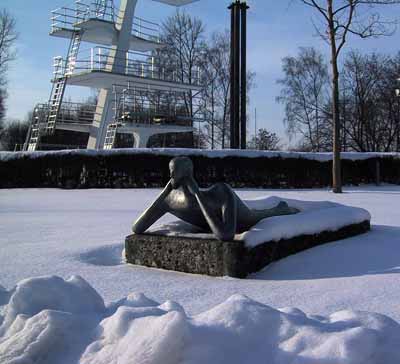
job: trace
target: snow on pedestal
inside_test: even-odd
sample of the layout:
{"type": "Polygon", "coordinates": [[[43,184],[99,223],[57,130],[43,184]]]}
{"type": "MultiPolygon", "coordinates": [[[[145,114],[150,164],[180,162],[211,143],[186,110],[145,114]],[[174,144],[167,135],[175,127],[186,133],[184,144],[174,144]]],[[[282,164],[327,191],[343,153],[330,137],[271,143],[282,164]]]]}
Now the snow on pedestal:
{"type": "Polygon", "coordinates": [[[125,246],[126,258],[128,263],[184,272],[217,276],[227,276],[243,278],[249,274],[260,270],[270,263],[288,256],[321,244],[354,236],[369,231],[371,217],[368,211],[364,209],[352,207],[330,202],[312,202],[284,199],[276,197],[269,197],[256,200],[243,201],[251,208],[259,210],[271,208],[284,201],[301,212],[294,215],[270,217],[262,220],[248,231],[237,235],[234,241],[228,242],[217,241],[212,234],[202,233],[196,228],[186,223],[179,221],[151,229],[149,234],[131,235],[127,237],[125,246]]]}

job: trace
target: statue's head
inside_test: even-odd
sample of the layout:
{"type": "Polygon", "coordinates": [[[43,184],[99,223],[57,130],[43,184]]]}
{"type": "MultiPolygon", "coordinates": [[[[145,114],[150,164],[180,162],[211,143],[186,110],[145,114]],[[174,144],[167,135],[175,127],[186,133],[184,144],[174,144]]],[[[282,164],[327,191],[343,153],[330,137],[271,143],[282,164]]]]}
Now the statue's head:
{"type": "Polygon", "coordinates": [[[185,157],[176,157],[170,161],[169,165],[171,181],[172,183],[172,187],[175,189],[179,188],[182,182],[186,178],[193,178],[193,163],[189,158],[185,157]]]}

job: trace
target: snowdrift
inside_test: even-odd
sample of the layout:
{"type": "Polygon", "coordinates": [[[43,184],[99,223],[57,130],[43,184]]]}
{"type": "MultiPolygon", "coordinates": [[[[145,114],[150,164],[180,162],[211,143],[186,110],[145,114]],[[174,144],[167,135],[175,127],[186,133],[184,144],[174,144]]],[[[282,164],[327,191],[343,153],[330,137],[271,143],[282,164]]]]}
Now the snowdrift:
{"type": "Polygon", "coordinates": [[[384,315],[364,312],[342,311],[326,317],[308,315],[296,309],[275,309],[254,301],[244,296],[236,295],[208,311],[192,317],[187,316],[183,308],[177,303],[167,302],[161,305],[140,294],[133,294],[115,303],[105,305],[102,298],[89,284],[76,275],[67,281],[57,277],[47,277],[28,279],[21,282],[10,292],[0,288],[0,363],[5,364],[29,363],[52,364],[130,364],[134,363],[159,364],[249,363],[294,364],[332,363],[349,364],[392,364],[400,362],[400,351],[397,346],[400,341],[400,325],[384,315]]]}

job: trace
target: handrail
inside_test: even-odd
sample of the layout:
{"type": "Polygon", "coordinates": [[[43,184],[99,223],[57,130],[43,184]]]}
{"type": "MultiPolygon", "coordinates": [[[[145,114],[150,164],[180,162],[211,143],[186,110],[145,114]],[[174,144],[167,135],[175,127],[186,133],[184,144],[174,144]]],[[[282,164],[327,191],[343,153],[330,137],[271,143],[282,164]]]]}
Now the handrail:
{"type": "MultiPolygon", "coordinates": [[[[100,115],[102,113],[97,111],[97,105],[93,104],[84,103],[68,102],[62,102],[59,113],[57,117],[57,123],[78,124],[87,123],[91,123],[96,115],[100,115]]],[[[35,119],[37,119],[37,124],[43,124],[47,123],[47,119],[51,108],[50,103],[44,103],[36,105],[34,112],[35,119]]]]}
{"type": "Polygon", "coordinates": [[[46,149],[44,148],[52,148],[48,150],[53,150],[56,148],[58,148],[64,150],[71,150],[82,149],[86,149],[87,147],[86,145],[82,145],[62,144],[40,143],[40,147],[44,150],[46,149]]]}
{"type": "Polygon", "coordinates": [[[143,18],[136,16],[135,15],[135,19],[137,19],[141,21],[149,24],[154,25],[158,27],[159,27],[159,24],[154,22],[152,22],[143,18]]]}
{"type": "Polygon", "coordinates": [[[117,17],[114,12],[114,8],[107,7],[103,10],[96,9],[95,3],[86,4],[81,1],[76,1],[76,8],[72,8],[67,6],[61,7],[51,11],[51,27],[53,32],[59,29],[72,29],[76,27],[80,22],[83,22],[92,18],[99,19],[115,23],[117,17]]]}
{"type": "MultiPolygon", "coordinates": [[[[55,32],[61,29],[65,29],[74,30],[79,27],[79,23],[87,21],[91,19],[99,19],[103,21],[111,22],[114,24],[121,18],[116,14],[114,8],[107,7],[104,11],[99,11],[96,7],[96,3],[92,2],[88,4],[78,0],[76,2],[76,8],[72,8],[67,6],[61,7],[51,11],[51,31],[55,32]]],[[[132,34],[134,35],[150,41],[160,42],[160,25],[140,17],[135,16],[133,20],[132,29],[132,34]]]]}
{"type": "Polygon", "coordinates": [[[150,127],[158,125],[173,126],[190,126],[195,119],[188,116],[187,117],[180,115],[168,114],[166,113],[162,114],[160,113],[156,114],[151,112],[151,110],[142,110],[141,112],[137,112],[133,113],[127,112],[128,115],[121,115],[117,116],[116,121],[121,127],[134,124],[139,124],[142,126],[146,126],[150,127]]]}
{"type": "MultiPolygon", "coordinates": [[[[115,117],[114,118],[117,122],[126,123],[155,124],[176,125],[187,126],[194,122],[201,121],[201,119],[190,115],[185,104],[184,93],[161,91],[152,91],[140,89],[138,90],[135,83],[132,88],[129,83],[127,88],[121,89],[115,85],[113,92],[115,100],[115,104],[113,108],[115,117]]],[[[201,98],[194,97],[193,102],[195,107],[199,106],[202,102],[201,98]]]]}
{"type": "Polygon", "coordinates": [[[197,86],[201,86],[201,75],[199,67],[188,74],[186,71],[181,78],[176,70],[158,64],[155,57],[152,57],[144,53],[133,51],[124,52],[122,56],[114,56],[110,55],[111,48],[103,47],[92,47],[89,54],[84,54],[87,52],[79,52],[75,60],[74,58],[72,64],[64,59],[57,57],[57,63],[55,63],[55,75],[63,74],[69,76],[84,71],[101,71],[112,72],[139,77],[147,79],[154,79],[172,82],[190,84],[197,86]],[[114,63],[114,68],[111,70],[111,63],[114,63]]]}

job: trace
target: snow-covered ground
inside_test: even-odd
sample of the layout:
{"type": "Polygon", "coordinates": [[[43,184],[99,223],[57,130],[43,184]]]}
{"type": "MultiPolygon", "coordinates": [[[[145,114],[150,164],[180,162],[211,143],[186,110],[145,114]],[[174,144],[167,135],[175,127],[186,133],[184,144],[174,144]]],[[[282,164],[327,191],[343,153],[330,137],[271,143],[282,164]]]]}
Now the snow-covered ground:
{"type": "MultiPolygon", "coordinates": [[[[367,209],[371,213],[373,228],[368,234],[318,247],[275,263],[246,280],[205,277],[125,265],[121,261],[124,237],[129,234],[132,221],[157,196],[158,190],[88,190],[70,191],[37,189],[19,190],[0,190],[0,284],[6,288],[0,290],[0,315],[4,315],[0,336],[0,362],[11,363],[11,358],[4,353],[23,353],[22,347],[47,327],[44,347],[62,347],[59,337],[66,337],[67,346],[74,347],[70,357],[63,355],[65,362],[74,364],[83,353],[81,363],[194,363],[242,363],[249,354],[252,363],[263,362],[269,356],[272,363],[398,363],[400,359],[397,355],[400,329],[397,323],[379,315],[358,313],[347,310],[367,311],[386,315],[400,323],[400,186],[370,187],[359,188],[347,188],[343,195],[334,195],[325,190],[302,190],[278,191],[246,190],[238,191],[243,198],[257,198],[273,194],[285,198],[314,201],[328,200],[367,209]],[[22,290],[11,291],[16,284],[25,278],[56,274],[66,279],[75,274],[84,278],[99,294],[78,278],[68,282],[52,279],[21,282],[22,290]],[[157,309],[158,303],[150,302],[137,293],[143,293],[150,299],[158,302],[177,301],[183,308],[169,302],[157,309]],[[137,294],[116,304],[110,302],[122,299],[132,293],[137,294]],[[75,301],[87,303],[81,308],[73,305],[75,301]],[[276,311],[280,307],[294,307],[298,309],[276,311]],[[117,358],[115,353],[120,353],[126,357],[117,358]],[[38,297],[32,307],[28,303],[38,297]],[[104,308],[100,295],[107,302],[104,308]]],[[[46,358],[40,357],[40,350],[32,344],[32,363],[58,363],[62,359],[50,352],[46,358]]]]}

